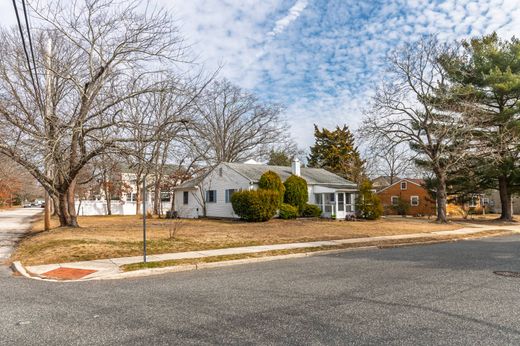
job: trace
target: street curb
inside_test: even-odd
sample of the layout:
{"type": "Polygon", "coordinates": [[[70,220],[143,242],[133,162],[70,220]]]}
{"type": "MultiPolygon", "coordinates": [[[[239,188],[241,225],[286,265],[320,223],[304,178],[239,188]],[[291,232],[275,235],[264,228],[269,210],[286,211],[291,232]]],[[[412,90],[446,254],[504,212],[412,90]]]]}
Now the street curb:
{"type": "Polygon", "coordinates": [[[279,260],[300,258],[318,255],[322,255],[338,253],[359,250],[377,249],[377,246],[365,246],[363,247],[351,248],[327,250],[308,252],[283,255],[261,257],[255,258],[249,258],[216,262],[203,263],[156,268],[137,270],[103,277],[86,279],[75,280],[78,281],[105,280],[143,277],[168,273],[175,272],[180,272],[224,267],[245,264],[267,262],[279,260]]]}
{"type": "Polygon", "coordinates": [[[156,268],[145,269],[126,272],[101,277],[97,277],[74,280],[58,280],[45,278],[35,274],[30,274],[19,261],[13,262],[12,267],[13,271],[17,272],[23,276],[31,279],[43,281],[66,283],[76,282],[95,281],[123,279],[127,279],[157,275],[168,273],[189,271],[216,268],[245,264],[266,262],[278,260],[298,258],[346,252],[350,251],[376,249],[376,246],[359,247],[317,251],[291,254],[253,258],[249,258],[225,261],[193,264],[156,268]]]}
{"type": "MultiPolygon", "coordinates": [[[[12,262],[11,268],[23,276],[31,279],[44,281],[65,283],[91,281],[113,280],[120,279],[127,279],[157,275],[168,273],[181,272],[205,269],[218,268],[243,264],[267,262],[278,260],[291,259],[356,251],[380,249],[387,249],[403,247],[427,245],[460,241],[461,240],[472,240],[498,236],[496,234],[476,237],[467,237],[456,239],[447,239],[431,240],[422,242],[400,243],[385,245],[370,245],[366,246],[314,251],[299,253],[251,258],[224,261],[182,265],[173,266],[158,268],[143,269],[104,276],[74,280],[60,280],[45,278],[41,276],[27,271],[19,261],[12,262]]],[[[520,231],[509,231],[511,234],[499,234],[502,235],[508,235],[520,233],[520,231]]]]}

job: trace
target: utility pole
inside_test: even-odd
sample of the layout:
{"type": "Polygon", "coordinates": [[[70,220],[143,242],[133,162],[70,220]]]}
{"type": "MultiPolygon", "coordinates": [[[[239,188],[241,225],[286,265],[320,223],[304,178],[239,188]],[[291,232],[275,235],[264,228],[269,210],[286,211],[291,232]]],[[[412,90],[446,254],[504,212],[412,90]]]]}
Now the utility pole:
{"type": "Polygon", "coordinates": [[[142,193],[143,205],[143,262],[145,263],[147,262],[147,258],[146,249],[147,248],[146,243],[146,217],[147,219],[146,202],[147,197],[146,190],[146,173],[144,176],[142,189],[143,189],[142,193]]]}
{"type": "MultiPolygon", "coordinates": [[[[52,61],[51,57],[52,51],[52,42],[50,37],[47,44],[46,55],[46,62],[47,66],[46,71],[46,89],[45,108],[46,128],[51,117],[52,107],[51,103],[52,97],[52,90],[51,69],[51,65],[52,61]]],[[[51,199],[46,188],[45,191],[45,198],[44,221],[44,227],[45,231],[51,230],[50,229],[51,199]]],[[[48,178],[51,174],[48,159],[48,157],[44,158],[45,166],[45,171],[48,178]]],[[[46,148],[49,148],[48,144],[46,148]]],[[[47,153],[48,156],[51,153],[47,153]]]]}

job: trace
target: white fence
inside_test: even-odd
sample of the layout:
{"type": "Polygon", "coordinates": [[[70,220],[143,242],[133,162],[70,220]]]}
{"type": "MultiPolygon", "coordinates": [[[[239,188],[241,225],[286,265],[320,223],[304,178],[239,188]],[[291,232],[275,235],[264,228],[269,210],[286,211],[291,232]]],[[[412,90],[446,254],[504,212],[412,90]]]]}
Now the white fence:
{"type": "MultiPolygon", "coordinates": [[[[83,216],[108,215],[107,206],[107,201],[76,201],[75,207],[78,215],[83,216]]],[[[136,202],[111,201],[111,211],[112,215],[136,215],[136,202]]],[[[162,208],[163,212],[170,210],[171,204],[168,202],[162,202],[162,208]]],[[[147,210],[152,212],[152,204],[147,202],[147,210]]],[[[139,203],[140,212],[142,212],[142,203],[139,203]]]]}

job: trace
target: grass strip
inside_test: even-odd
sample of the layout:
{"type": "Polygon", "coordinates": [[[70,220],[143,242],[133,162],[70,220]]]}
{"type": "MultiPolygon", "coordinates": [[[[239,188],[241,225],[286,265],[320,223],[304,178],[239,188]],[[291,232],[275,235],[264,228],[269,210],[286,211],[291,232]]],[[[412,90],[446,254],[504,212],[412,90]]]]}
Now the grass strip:
{"type": "Polygon", "coordinates": [[[493,230],[466,235],[455,235],[436,237],[427,237],[378,241],[369,241],[360,243],[342,244],[327,246],[299,248],[295,249],[275,250],[251,253],[203,257],[199,258],[190,258],[173,260],[157,261],[144,263],[144,262],[123,265],[120,267],[124,272],[146,269],[180,266],[181,265],[195,265],[205,263],[219,262],[244,259],[287,255],[289,254],[308,253],[331,250],[336,250],[374,246],[381,248],[389,248],[401,245],[409,245],[425,243],[429,244],[453,241],[462,239],[487,237],[513,234],[509,231],[493,230]]]}

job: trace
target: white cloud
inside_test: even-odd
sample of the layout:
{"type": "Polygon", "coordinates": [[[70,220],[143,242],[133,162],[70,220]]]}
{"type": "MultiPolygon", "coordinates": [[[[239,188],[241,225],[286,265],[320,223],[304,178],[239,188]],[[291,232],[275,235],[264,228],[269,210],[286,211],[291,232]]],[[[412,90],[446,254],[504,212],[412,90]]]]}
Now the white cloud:
{"type": "Polygon", "coordinates": [[[306,8],[308,4],[308,0],[297,0],[293,6],[289,10],[287,15],[280,19],[276,21],[275,26],[272,31],[267,34],[270,36],[275,36],[283,32],[288,25],[299,17],[302,11],[306,8]]]}
{"type": "MultiPolygon", "coordinates": [[[[292,134],[302,146],[308,146],[313,140],[312,123],[329,127],[345,123],[355,128],[361,120],[361,108],[367,103],[374,84],[385,76],[385,57],[388,52],[403,43],[434,32],[442,39],[452,40],[487,34],[495,30],[505,38],[520,34],[520,0],[388,0],[383,2],[351,0],[322,0],[318,1],[298,0],[153,0],[172,10],[181,27],[182,34],[208,70],[214,70],[223,65],[220,75],[243,87],[255,91],[261,98],[287,105],[285,114],[292,127],[292,134]]],[[[14,13],[9,3],[0,1],[0,23],[14,24],[14,13]]]]}

